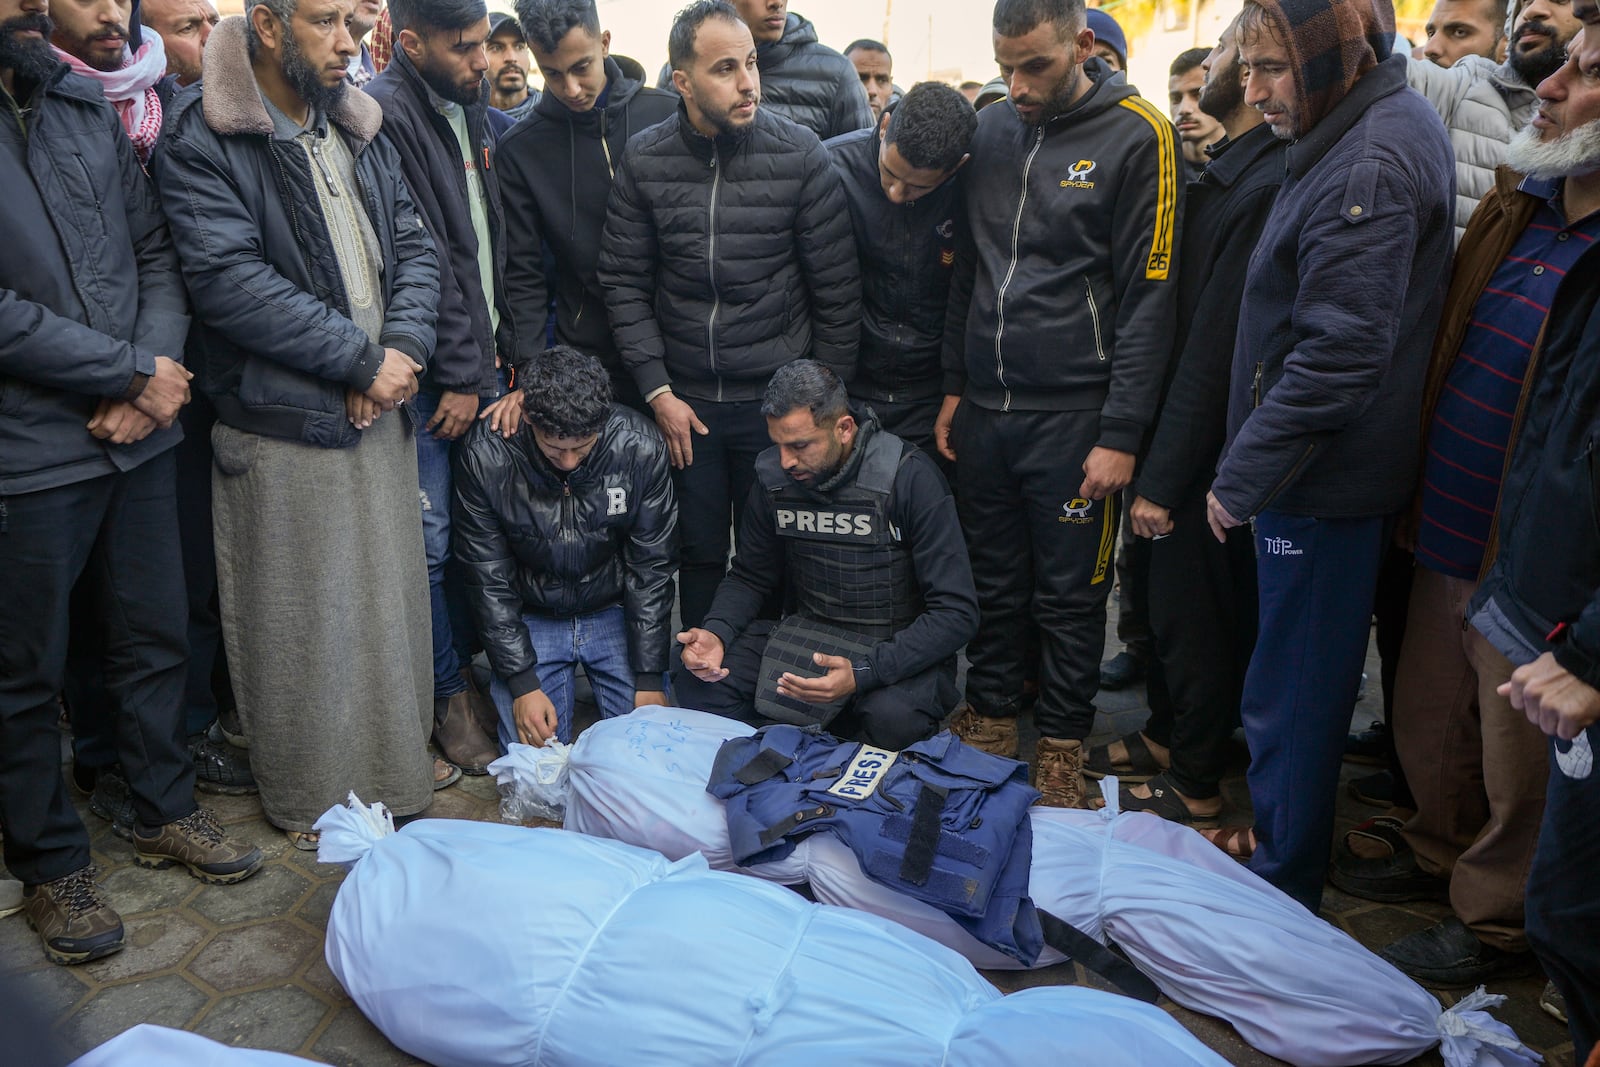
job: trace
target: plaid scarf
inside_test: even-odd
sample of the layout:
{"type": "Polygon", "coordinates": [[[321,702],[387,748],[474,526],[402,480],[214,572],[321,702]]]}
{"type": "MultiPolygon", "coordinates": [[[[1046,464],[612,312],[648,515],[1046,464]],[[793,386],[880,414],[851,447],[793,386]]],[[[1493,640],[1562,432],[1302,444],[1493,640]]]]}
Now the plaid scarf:
{"type": "Polygon", "coordinates": [[[133,52],[125,45],[123,66],[115,71],[100,71],[58,48],[54,48],[57,57],[68,64],[74,72],[96,81],[115,110],[142,163],[147,162],[161,131],[163,115],[159,97],[154,87],[166,74],[166,61],[162,39],[153,33],[133,52]]]}
{"type": "Polygon", "coordinates": [[[1395,17],[1391,0],[1253,0],[1267,11],[1280,31],[1286,28],[1290,62],[1295,69],[1301,136],[1314,127],[1347,95],[1358,80],[1391,54],[1395,31],[1395,17]]]}

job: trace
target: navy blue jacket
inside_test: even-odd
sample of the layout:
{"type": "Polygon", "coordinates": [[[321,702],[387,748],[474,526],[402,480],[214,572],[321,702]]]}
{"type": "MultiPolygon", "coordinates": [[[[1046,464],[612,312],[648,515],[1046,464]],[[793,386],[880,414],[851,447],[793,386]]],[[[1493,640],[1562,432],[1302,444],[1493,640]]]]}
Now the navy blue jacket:
{"type": "Polygon", "coordinates": [[[1419,407],[1433,339],[1447,287],[1453,242],[1454,156],[1444,127],[1433,107],[1406,83],[1406,56],[1394,56],[1367,72],[1326,116],[1288,148],[1285,180],[1251,259],[1235,347],[1229,406],[1229,438],[1211,490],[1233,516],[1245,520],[1265,510],[1326,518],[1396,514],[1409,503],[1416,476],[1419,407]]]}
{"type": "Polygon", "coordinates": [[[7,200],[0,221],[0,375],[0,497],[45,489],[134,468],[182,438],[179,429],[157,430],[138,443],[117,447],[94,438],[85,428],[101,399],[123,397],[138,374],[154,374],[156,355],[182,361],[188,316],[178,263],[157,198],[116,115],[96,84],[61,65],[21,100],[24,113],[0,90],[0,187],[7,200]]]}
{"type": "Polygon", "coordinates": [[[351,447],[361,439],[345,414],[345,389],[369,389],[390,347],[425,365],[434,348],[439,276],[432,242],[411,200],[395,148],[378,134],[383,116],[375,100],[351,90],[328,116],[329,136],[343,136],[355,160],[356,180],[383,253],[381,298],[386,313],[378,344],[350,319],[339,266],[303,149],[277,138],[246,53],[243,17],[235,16],[221,22],[206,44],[203,96],[197,83],[176,95],[152,162],[195,310],[196,325],[189,342],[198,382],[215,403],[220,421],[241,430],[329,447],[351,447]]]}

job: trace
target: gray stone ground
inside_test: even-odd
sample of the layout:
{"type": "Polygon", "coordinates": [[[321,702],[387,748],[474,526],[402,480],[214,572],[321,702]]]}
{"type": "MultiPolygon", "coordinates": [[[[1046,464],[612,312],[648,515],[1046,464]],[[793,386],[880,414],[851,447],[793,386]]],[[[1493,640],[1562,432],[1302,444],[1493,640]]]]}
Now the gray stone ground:
{"type": "MultiPolygon", "coordinates": [[[[50,965],[21,914],[0,921],[0,973],[12,973],[51,1018],[70,1047],[80,1053],[143,1021],[189,1029],[226,1043],[289,1052],[331,1064],[385,1067],[419,1062],[388,1043],[345,996],[322,959],[324,925],[343,873],[287,846],[283,835],[266,825],[256,798],[201,797],[235,833],[264,847],[268,861],[253,879],[234,887],[204,887],[179,870],[149,871],[132,867],[132,849],[78,803],[93,836],[94,859],[104,870],[106,888],[125,919],[128,943],[121,954],[71,969],[50,965]]],[[[1329,886],[1324,899],[1324,916],[1371,948],[1432,924],[1446,913],[1441,905],[1378,905],[1350,898],[1329,886]]],[[[1497,1014],[1556,1067],[1571,1067],[1573,1050],[1567,1031],[1536,1006],[1544,979],[1536,976],[1492,983],[1491,989],[1511,998],[1497,1014]]],[[[465,778],[438,795],[426,817],[495,820],[498,798],[491,779],[465,778]]],[[[1243,1044],[1230,1026],[1162,1001],[1174,1016],[1232,1063],[1257,1067],[1280,1062],[1243,1044]]],[[[1096,741],[1138,728],[1143,720],[1144,694],[1138,689],[1101,695],[1096,741]]],[[[1002,991],[1047,984],[1096,983],[1072,963],[1032,972],[987,974],[1002,991]]],[[[1243,776],[1246,754],[1239,740],[1225,789],[1228,822],[1249,823],[1249,800],[1243,776]]],[[[1351,717],[1357,729],[1381,714],[1376,654],[1369,656],[1370,685],[1351,717]]],[[[1341,793],[1339,816],[1342,828],[1376,813],[1341,793]]],[[[1371,768],[1346,764],[1344,778],[1371,772],[1371,768]]],[[[1429,1066],[1443,1062],[1434,1053],[1412,1062],[1429,1066]]],[[[1109,625],[1107,656],[1119,647],[1109,625]]],[[[1439,991],[1449,1004],[1465,991],[1439,991]]]]}

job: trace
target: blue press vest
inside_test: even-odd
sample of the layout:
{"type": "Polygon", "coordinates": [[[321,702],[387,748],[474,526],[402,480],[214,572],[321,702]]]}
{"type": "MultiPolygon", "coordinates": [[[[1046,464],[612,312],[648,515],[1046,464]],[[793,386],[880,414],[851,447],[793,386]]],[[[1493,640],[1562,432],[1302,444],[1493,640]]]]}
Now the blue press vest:
{"type": "Polygon", "coordinates": [[[856,854],[867,877],[942,909],[977,939],[1029,966],[1036,961],[1044,943],[1040,920],[1028,895],[1031,860],[1031,826],[1026,811],[1041,795],[1027,784],[1027,765],[963,745],[948,731],[895,753],[794,726],[776,725],[725,743],[719,751],[707,790],[725,801],[732,855],[743,866],[787,857],[798,839],[817,830],[830,829],[856,854]]]}

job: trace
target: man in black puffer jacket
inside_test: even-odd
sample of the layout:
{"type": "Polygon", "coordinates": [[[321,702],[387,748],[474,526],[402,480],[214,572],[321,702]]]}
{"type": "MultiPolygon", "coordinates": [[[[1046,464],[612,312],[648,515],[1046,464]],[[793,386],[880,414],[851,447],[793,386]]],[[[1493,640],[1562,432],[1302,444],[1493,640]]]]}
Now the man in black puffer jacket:
{"type": "Polygon", "coordinates": [[[755,45],[733,7],[722,0],[700,0],[681,13],[668,43],[682,102],[677,116],[632,139],[616,175],[601,244],[599,275],[617,345],[668,441],[684,510],[682,620],[690,626],[700,623],[724,571],[729,547],[730,511],[741,512],[754,476],[755,458],[768,444],[759,401],[773,371],[796,358],[812,356],[848,380],[855,366],[860,314],[860,279],[847,204],[826,152],[811,132],[759,109],[755,45]]]}
{"type": "MultiPolygon", "coordinates": [[[[798,14],[787,12],[787,0],[731,0],[756,43],[762,102],[771,112],[813,130],[822,141],[873,125],[874,116],[851,60],[819,42],[814,25],[798,14]]],[[[671,62],[662,71],[657,83],[661,89],[674,89],[671,62]]]]}
{"type": "Polygon", "coordinates": [[[614,397],[622,404],[649,413],[611,335],[597,269],[601,233],[615,169],[631,136],[674,115],[678,100],[673,94],[647,88],[625,76],[609,54],[610,32],[602,30],[593,0],[522,0],[518,16],[546,89],[528,117],[501,139],[496,157],[509,246],[517,252],[508,259],[506,281],[511,314],[519,326],[519,360],[529,359],[544,347],[549,300],[553,289],[556,307],[555,341],[599,358],[611,377],[614,397]],[[540,246],[548,247],[554,260],[554,277],[547,275],[540,246]]]}
{"type": "Polygon", "coordinates": [[[598,359],[559,345],[518,366],[526,415],[519,433],[507,438],[480,423],[457,453],[455,551],[468,573],[469,597],[494,674],[491,691],[500,714],[500,741],[541,745],[552,737],[571,742],[575,667],[582,662],[604,716],[625,714],[640,705],[665,703],[662,682],[670,647],[676,512],[665,447],[655,429],[639,414],[612,402],[608,377],[598,359]]]}

